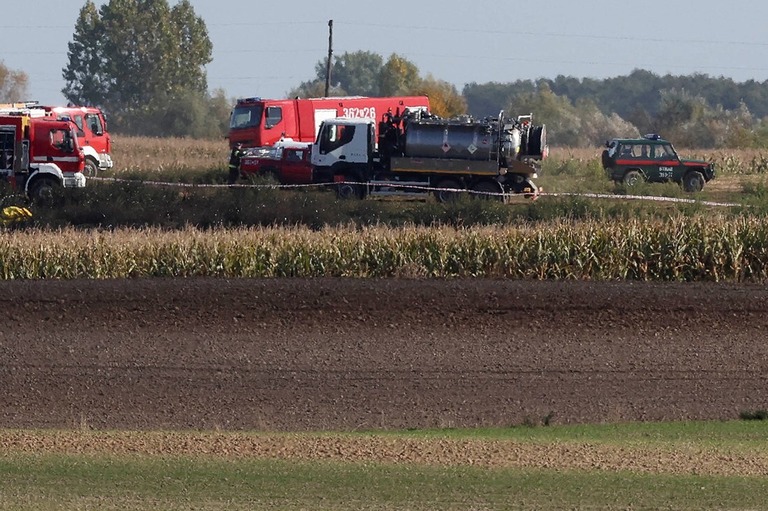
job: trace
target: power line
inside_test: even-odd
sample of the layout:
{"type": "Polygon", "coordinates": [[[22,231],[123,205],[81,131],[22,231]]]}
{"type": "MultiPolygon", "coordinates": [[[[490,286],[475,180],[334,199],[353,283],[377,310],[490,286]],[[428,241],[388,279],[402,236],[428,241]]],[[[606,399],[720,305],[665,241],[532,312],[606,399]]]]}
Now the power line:
{"type": "Polygon", "coordinates": [[[465,34],[470,33],[502,35],[531,36],[570,38],[604,40],[665,43],[679,43],[700,44],[759,46],[768,47],[768,42],[733,41],[709,39],[674,39],[625,36],[619,36],[547,32],[523,31],[517,30],[513,31],[481,29],[453,28],[426,26],[389,25],[381,24],[359,23],[347,23],[343,21],[339,24],[357,27],[362,26],[376,28],[384,28],[390,31],[395,30],[453,32],[465,34]]]}
{"type": "MultiPolygon", "coordinates": [[[[572,60],[537,58],[531,58],[507,56],[494,56],[431,53],[406,52],[399,55],[409,57],[425,57],[438,59],[485,60],[515,62],[568,65],[606,66],[613,67],[626,67],[628,63],[610,62],[602,62],[594,60],[572,60]]],[[[699,65],[689,64],[681,67],[678,62],[670,62],[668,66],[672,68],[685,69],[698,68],[725,71],[746,71],[761,72],[768,71],[768,67],[750,66],[699,65]]],[[[320,59],[322,52],[316,48],[311,49],[287,50],[274,50],[269,53],[275,54],[298,54],[317,53],[320,59]]],[[[61,55],[61,52],[47,51],[22,50],[15,52],[3,52],[12,55],[61,55]]],[[[237,49],[235,50],[222,50],[221,54],[263,54],[263,49],[237,49]]],[[[359,51],[356,49],[340,49],[336,54],[359,51]]],[[[644,68],[642,64],[634,63],[633,68],[644,68]]],[[[644,66],[647,68],[658,67],[659,62],[655,62],[656,66],[644,66]]]]}
{"type": "MultiPolygon", "coordinates": [[[[625,41],[640,42],[709,45],[729,45],[763,47],[768,47],[768,42],[760,42],[729,40],[708,39],[681,39],[642,37],[619,35],[565,33],[551,32],[494,30],[490,29],[473,29],[465,27],[440,27],[420,25],[396,25],[340,21],[335,23],[346,26],[376,28],[385,29],[389,32],[398,30],[411,32],[415,30],[422,32],[427,31],[449,33],[495,35],[509,35],[535,37],[585,39],[612,41],[625,41]]],[[[249,21],[247,22],[206,23],[206,27],[238,27],[314,25],[325,27],[326,21],[249,21]]],[[[24,31],[42,29],[62,29],[73,30],[73,25],[0,25],[0,30],[20,29],[24,31]]],[[[3,53],[16,53],[6,51],[3,53]]]]}

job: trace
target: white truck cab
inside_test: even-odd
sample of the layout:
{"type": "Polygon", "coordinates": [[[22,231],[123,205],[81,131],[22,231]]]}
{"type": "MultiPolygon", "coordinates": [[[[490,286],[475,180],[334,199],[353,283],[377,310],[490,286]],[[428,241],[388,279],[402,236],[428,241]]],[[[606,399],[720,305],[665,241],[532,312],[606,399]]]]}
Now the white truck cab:
{"type": "Polygon", "coordinates": [[[344,118],[336,118],[323,121],[319,130],[317,138],[312,148],[312,165],[316,167],[331,167],[339,163],[350,164],[367,164],[370,160],[376,145],[375,140],[375,126],[372,120],[344,118]]]}

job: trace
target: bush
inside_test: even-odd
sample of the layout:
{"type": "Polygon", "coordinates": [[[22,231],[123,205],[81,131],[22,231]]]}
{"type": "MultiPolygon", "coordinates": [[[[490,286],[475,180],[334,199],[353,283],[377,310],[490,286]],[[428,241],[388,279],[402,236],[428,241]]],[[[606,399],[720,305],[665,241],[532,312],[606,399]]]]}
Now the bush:
{"type": "MultiPolygon", "coordinates": [[[[543,197],[536,201],[520,197],[513,198],[510,204],[465,198],[448,204],[437,203],[431,196],[425,200],[392,200],[388,199],[338,200],[329,189],[298,189],[282,190],[270,187],[188,186],[179,187],[147,184],[140,182],[90,182],[85,189],[63,190],[63,204],[59,206],[32,205],[36,226],[57,228],[67,226],[116,228],[149,226],[170,229],[192,226],[203,228],[253,226],[304,226],[314,229],[330,226],[444,226],[463,227],[493,225],[517,225],[534,222],[546,222],[559,219],[580,220],[618,220],[666,218],[675,211],[691,215],[702,212],[705,207],[698,204],[670,204],[662,206],[649,202],[617,199],[594,200],[583,196],[543,197]]],[[[275,185],[271,180],[256,180],[256,184],[275,185]]]]}
{"type": "Polygon", "coordinates": [[[754,411],[742,411],[739,415],[740,419],[745,420],[760,420],[760,421],[768,419],[768,410],[756,410],[754,411]]]}

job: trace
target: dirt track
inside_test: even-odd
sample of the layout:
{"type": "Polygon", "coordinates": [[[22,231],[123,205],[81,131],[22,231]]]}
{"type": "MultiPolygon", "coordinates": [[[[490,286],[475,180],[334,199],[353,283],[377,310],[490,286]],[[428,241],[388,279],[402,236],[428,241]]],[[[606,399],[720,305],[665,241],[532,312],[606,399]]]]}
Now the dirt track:
{"type": "Polygon", "coordinates": [[[490,280],[240,280],[189,279],[175,280],[0,282],[3,317],[0,336],[0,428],[192,429],[307,430],[510,425],[548,420],[554,423],[736,418],[742,410],[768,409],[768,287],[738,285],[496,281],[490,280]]]}

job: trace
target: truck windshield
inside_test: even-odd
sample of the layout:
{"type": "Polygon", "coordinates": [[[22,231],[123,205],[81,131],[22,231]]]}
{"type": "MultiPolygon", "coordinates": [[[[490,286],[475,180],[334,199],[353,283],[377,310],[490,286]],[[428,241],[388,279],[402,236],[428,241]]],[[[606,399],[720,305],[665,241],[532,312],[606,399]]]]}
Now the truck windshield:
{"type": "Polygon", "coordinates": [[[260,123],[263,111],[263,105],[259,104],[254,105],[241,105],[235,107],[232,113],[230,121],[230,128],[241,128],[256,127],[260,125],[260,123]]]}

